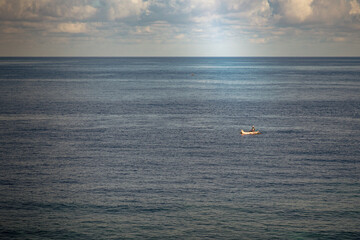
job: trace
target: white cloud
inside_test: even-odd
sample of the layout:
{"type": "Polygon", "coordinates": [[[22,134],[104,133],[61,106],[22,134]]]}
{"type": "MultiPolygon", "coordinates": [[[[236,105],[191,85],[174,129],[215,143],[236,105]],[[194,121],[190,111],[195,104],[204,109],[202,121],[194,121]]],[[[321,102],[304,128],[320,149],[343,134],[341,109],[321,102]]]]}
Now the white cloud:
{"type": "Polygon", "coordinates": [[[313,11],[312,4],[314,0],[271,0],[273,1],[269,1],[276,6],[276,18],[277,18],[281,21],[294,24],[303,22],[312,15],[313,11]]]}
{"type": "Polygon", "coordinates": [[[81,20],[92,20],[96,21],[96,17],[100,18],[104,17],[110,20],[116,20],[128,17],[140,15],[144,10],[145,12],[149,2],[144,0],[63,0],[58,0],[54,1],[50,0],[0,0],[0,19],[4,19],[8,20],[12,19],[21,20],[35,20],[39,21],[46,20],[56,21],[81,20]]]}
{"type": "Polygon", "coordinates": [[[37,17],[38,7],[42,2],[43,1],[39,1],[38,5],[36,2],[31,0],[27,1],[15,0],[11,1],[7,0],[1,0],[0,3],[0,18],[9,20],[12,19],[12,20],[24,18],[27,19],[33,19],[37,17]]]}
{"type": "Polygon", "coordinates": [[[84,23],[61,23],[56,26],[58,27],[53,30],[55,32],[72,33],[84,33],[88,32],[88,29],[86,24],[84,23]]]}
{"type": "Polygon", "coordinates": [[[200,45],[209,41],[231,41],[235,42],[240,39],[244,42],[264,45],[269,45],[277,41],[339,42],[337,43],[359,42],[360,36],[360,0],[354,0],[0,0],[0,30],[3,39],[10,39],[19,38],[28,39],[42,37],[43,41],[54,42],[57,37],[72,39],[78,38],[101,39],[112,40],[116,43],[139,43],[143,42],[164,43],[195,43],[200,45]]]}
{"type": "Polygon", "coordinates": [[[241,24],[245,23],[249,25],[263,25],[267,24],[271,14],[270,6],[267,0],[254,0],[252,1],[248,0],[244,0],[238,1],[233,0],[229,1],[225,1],[222,3],[224,7],[224,17],[230,19],[235,20],[235,25],[237,21],[241,24]]]}
{"type": "Polygon", "coordinates": [[[136,32],[134,33],[139,34],[147,34],[152,32],[152,31],[150,26],[137,26],[136,28],[136,32]]]}
{"type": "Polygon", "coordinates": [[[254,38],[249,40],[253,43],[259,44],[263,44],[267,42],[269,40],[265,38],[254,38]]]}
{"type": "Polygon", "coordinates": [[[184,39],[185,38],[185,34],[178,34],[180,35],[176,35],[175,38],[178,39],[184,39]]]}
{"type": "Polygon", "coordinates": [[[81,20],[85,19],[89,19],[90,18],[96,14],[97,10],[95,7],[88,5],[84,5],[86,6],[73,6],[70,10],[68,14],[69,14],[69,17],[81,20]]]}
{"type": "Polygon", "coordinates": [[[350,1],[351,9],[349,13],[351,15],[359,15],[360,13],[360,5],[358,1],[356,0],[352,0],[350,1]]]}
{"type": "Polygon", "coordinates": [[[345,42],[346,40],[346,38],[342,37],[334,37],[333,36],[332,41],[337,42],[345,42]]]}
{"type": "Polygon", "coordinates": [[[190,0],[189,4],[189,8],[193,10],[199,10],[207,12],[212,12],[216,11],[217,7],[219,4],[217,0],[190,0]]]}
{"type": "Polygon", "coordinates": [[[5,34],[17,34],[25,32],[21,29],[20,28],[6,27],[7,28],[3,28],[1,32],[5,34]]]}
{"type": "Polygon", "coordinates": [[[138,16],[142,13],[147,9],[149,3],[147,1],[139,0],[106,0],[106,4],[108,7],[108,16],[110,20],[116,20],[126,18],[132,16],[138,16]]]}

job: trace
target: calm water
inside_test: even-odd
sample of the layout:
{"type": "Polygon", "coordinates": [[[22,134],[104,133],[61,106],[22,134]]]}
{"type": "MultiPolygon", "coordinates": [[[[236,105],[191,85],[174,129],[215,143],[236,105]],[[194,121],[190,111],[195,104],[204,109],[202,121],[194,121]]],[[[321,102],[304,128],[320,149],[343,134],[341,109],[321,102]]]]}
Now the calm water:
{"type": "Polygon", "coordinates": [[[242,239],[360,239],[360,58],[0,58],[0,239],[242,239]],[[249,130],[252,124],[264,134],[255,136],[240,136],[240,129],[249,130]]]}

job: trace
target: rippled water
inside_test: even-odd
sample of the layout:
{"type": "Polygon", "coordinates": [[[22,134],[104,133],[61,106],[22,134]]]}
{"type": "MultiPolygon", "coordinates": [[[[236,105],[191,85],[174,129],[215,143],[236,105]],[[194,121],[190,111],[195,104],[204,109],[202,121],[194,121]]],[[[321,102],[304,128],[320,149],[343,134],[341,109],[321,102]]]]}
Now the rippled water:
{"type": "Polygon", "coordinates": [[[0,58],[0,238],[11,239],[145,239],[360,239],[360,147],[360,58],[0,58]],[[240,129],[249,130],[252,124],[264,134],[254,136],[240,136],[240,129]]]}

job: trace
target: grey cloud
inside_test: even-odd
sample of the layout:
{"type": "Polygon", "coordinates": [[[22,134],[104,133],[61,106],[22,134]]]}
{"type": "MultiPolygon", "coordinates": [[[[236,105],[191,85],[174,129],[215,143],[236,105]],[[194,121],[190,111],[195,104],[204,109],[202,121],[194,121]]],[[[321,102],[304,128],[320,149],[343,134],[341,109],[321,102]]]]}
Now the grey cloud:
{"type": "Polygon", "coordinates": [[[0,19],[9,21],[13,20],[20,21],[38,21],[71,20],[80,20],[85,18],[89,18],[97,10],[90,5],[86,4],[87,1],[74,0],[74,1],[67,0],[61,1],[37,0],[2,0],[0,4],[0,19]]]}
{"type": "Polygon", "coordinates": [[[22,21],[96,21],[100,20],[105,21],[112,21],[129,17],[136,15],[139,15],[147,8],[148,2],[141,0],[60,0],[56,1],[44,0],[0,0],[0,19],[9,21],[13,20],[22,21]]]}
{"type": "Polygon", "coordinates": [[[249,42],[256,44],[265,44],[281,40],[286,41],[290,39],[302,39],[302,41],[319,41],[323,39],[340,43],[359,40],[360,20],[360,0],[354,0],[0,0],[0,33],[3,39],[26,38],[35,38],[42,37],[44,41],[55,41],[59,36],[70,41],[74,38],[87,36],[92,39],[111,39],[115,42],[126,42],[131,43],[143,41],[164,42],[200,42],[218,38],[225,39],[245,39],[249,42]]]}
{"type": "Polygon", "coordinates": [[[85,22],[108,21],[108,22],[117,21],[132,22],[131,24],[145,25],[152,22],[163,21],[174,24],[180,24],[197,23],[199,19],[214,16],[221,20],[233,20],[240,19],[251,24],[254,21],[265,24],[299,25],[311,23],[336,24],[345,20],[349,22],[358,21],[360,14],[360,5],[358,0],[109,0],[60,0],[56,1],[46,0],[0,0],[0,20],[5,21],[56,21],[60,22],[73,21],[85,22]]]}
{"type": "Polygon", "coordinates": [[[319,26],[344,25],[344,23],[360,23],[351,15],[358,15],[356,8],[358,5],[358,0],[269,0],[272,11],[274,24],[279,24],[282,26],[305,26],[310,24],[319,26]]]}

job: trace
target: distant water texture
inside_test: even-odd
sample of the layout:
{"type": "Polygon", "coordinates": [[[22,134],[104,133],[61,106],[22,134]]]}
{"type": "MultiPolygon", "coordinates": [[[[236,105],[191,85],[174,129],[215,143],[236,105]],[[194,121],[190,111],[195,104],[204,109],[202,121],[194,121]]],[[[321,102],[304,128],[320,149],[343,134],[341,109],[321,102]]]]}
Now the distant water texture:
{"type": "Polygon", "coordinates": [[[0,239],[360,239],[360,58],[0,58],[0,239]],[[241,136],[240,129],[249,130],[253,124],[263,134],[254,136],[241,136]]]}

